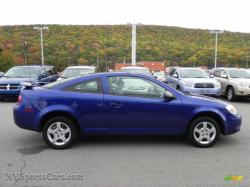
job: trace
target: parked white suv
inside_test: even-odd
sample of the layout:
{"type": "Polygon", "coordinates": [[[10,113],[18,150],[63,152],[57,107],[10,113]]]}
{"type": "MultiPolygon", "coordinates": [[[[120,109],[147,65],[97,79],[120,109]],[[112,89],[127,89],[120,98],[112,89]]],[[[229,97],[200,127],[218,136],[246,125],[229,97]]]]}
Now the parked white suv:
{"type": "Polygon", "coordinates": [[[226,95],[228,100],[231,101],[235,100],[238,97],[249,97],[250,99],[250,74],[247,70],[238,68],[218,68],[213,70],[214,77],[221,83],[221,92],[226,95]]]}

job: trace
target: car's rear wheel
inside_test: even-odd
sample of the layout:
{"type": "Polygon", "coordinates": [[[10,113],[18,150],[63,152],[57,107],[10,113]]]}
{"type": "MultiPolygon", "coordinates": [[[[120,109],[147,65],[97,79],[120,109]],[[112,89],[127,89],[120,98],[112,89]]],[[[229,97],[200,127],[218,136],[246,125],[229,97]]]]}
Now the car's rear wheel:
{"type": "Polygon", "coordinates": [[[70,147],[76,140],[78,136],[78,132],[75,124],[70,120],[64,117],[53,117],[44,124],[42,132],[43,138],[47,145],[55,149],[64,149],[70,147]]]}
{"type": "Polygon", "coordinates": [[[230,101],[234,101],[236,96],[235,97],[235,92],[233,87],[229,87],[227,90],[227,99],[230,101]]]}
{"type": "Polygon", "coordinates": [[[189,138],[193,144],[199,147],[209,147],[215,144],[217,141],[220,135],[220,129],[218,124],[213,118],[207,117],[202,117],[198,118],[192,122],[189,128],[188,135],[189,138]]]}

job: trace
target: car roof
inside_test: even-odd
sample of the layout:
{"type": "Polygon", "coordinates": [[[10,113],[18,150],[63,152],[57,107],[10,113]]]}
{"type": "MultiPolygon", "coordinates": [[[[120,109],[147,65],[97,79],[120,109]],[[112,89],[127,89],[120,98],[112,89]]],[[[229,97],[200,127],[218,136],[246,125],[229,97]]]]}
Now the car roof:
{"type": "Polygon", "coordinates": [[[12,66],[15,67],[41,67],[48,68],[52,68],[55,66],[49,66],[45,65],[47,66],[37,65],[20,65],[18,66],[12,66]]]}
{"type": "Polygon", "coordinates": [[[244,68],[228,67],[218,67],[220,68],[215,68],[215,70],[221,70],[219,69],[230,70],[244,70],[244,68]]]}
{"type": "Polygon", "coordinates": [[[118,75],[123,76],[133,76],[145,78],[151,78],[151,77],[146,75],[133,73],[125,72],[102,72],[102,73],[86,74],[88,75],[80,76],[76,77],[71,80],[75,79],[73,80],[80,79],[86,79],[91,78],[91,79],[104,77],[105,76],[120,76],[118,75]]]}
{"type": "Polygon", "coordinates": [[[198,67],[176,67],[172,69],[201,69],[202,71],[202,68],[198,67]]]}
{"type": "Polygon", "coordinates": [[[93,69],[97,67],[92,66],[70,66],[65,69],[79,69],[86,68],[93,69]]]}
{"type": "Polygon", "coordinates": [[[150,69],[146,67],[134,66],[126,66],[128,67],[123,67],[120,69],[148,69],[146,70],[150,69]]]}

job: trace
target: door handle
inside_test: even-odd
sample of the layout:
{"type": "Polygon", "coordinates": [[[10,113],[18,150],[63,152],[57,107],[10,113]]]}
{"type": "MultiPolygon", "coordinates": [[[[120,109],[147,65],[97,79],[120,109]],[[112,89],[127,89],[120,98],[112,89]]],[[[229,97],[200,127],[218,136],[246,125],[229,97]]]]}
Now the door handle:
{"type": "Polygon", "coordinates": [[[124,104],[117,102],[112,103],[108,104],[113,107],[118,109],[122,107],[124,104]]]}

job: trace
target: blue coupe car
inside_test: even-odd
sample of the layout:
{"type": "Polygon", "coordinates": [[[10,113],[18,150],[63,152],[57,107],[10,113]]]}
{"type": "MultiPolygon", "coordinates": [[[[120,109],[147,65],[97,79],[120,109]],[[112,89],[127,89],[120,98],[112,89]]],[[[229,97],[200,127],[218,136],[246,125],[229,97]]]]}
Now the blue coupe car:
{"type": "Polygon", "coordinates": [[[30,66],[17,66],[13,67],[6,72],[0,79],[0,99],[17,99],[19,95],[20,91],[22,87],[21,83],[26,82],[28,82],[34,85],[39,86],[52,82],[57,81],[55,80],[59,77],[56,75],[54,75],[53,70],[53,66],[43,66],[34,65],[30,66]]]}
{"type": "Polygon", "coordinates": [[[68,79],[53,83],[37,88],[29,86],[22,90],[17,104],[14,108],[14,118],[15,122],[19,127],[35,131],[42,132],[44,141],[51,147],[57,149],[62,149],[71,146],[75,141],[80,133],[91,134],[136,134],[187,135],[191,141],[197,146],[202,147],[208,147],[213,145],[218,139],[220,134],[227,135],[235,133],[240,130],[241,122],[241,118],[233,106],[215,99],[202,96],[195,96],[184,94],[153,78],[147,76],[136,74],[119,72],[115,73],[104,73],[92,74],[80,77],[68,79]]]}

